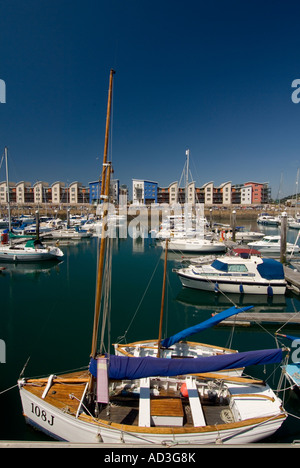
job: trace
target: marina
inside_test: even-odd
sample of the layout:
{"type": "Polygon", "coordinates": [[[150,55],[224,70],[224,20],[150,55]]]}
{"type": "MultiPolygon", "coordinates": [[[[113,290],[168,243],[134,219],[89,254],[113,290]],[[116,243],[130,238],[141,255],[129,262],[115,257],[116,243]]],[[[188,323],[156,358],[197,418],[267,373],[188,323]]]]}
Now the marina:
{"type": "MultiPolygon", "coordinates": [[[[26,425],[22,415],[16,382],[24,369],[25,374],[38,376],[47,371],[52,372],[54,367],[57,374],[69,367],[69,350],[72,355],[72,362],[85,366],[87,362],[82,358],[83,352],[89,353],[89,341],[92,324],[93,297],[95,285],[93,272],[96,268],[98,237],[93,237],[59,246],[64,252],[63,261],[53,264],[1,264],[5,269],[0,273],[1,287],[4,292],[3,308],[9,312],[1,317],[2,338],[6,345],[6,362],[1,365],[1,399],[4,403],[4,424],[0,424],[1,440],[48,442],[52,439],[26,425]],[[80,334],[77,329],[77,323],[81,323],[80,334]],[[39,351],[42,345],[43,353],[39,351]]],[[[237,315],[229,324],[225,321],[212,329],[203,331],[195,340],[244,351],[275,347],[275,331],[279,328],[296,333],[299,327],[300,296],[288,289],[285,295],[271,298],[236,294],[223,295],[205,291],[193,291],[183,288],[173,270],[182,259],[180,254],[170,252],[167,269],[168,285],[165,319],[164,336],[207,319],[236,303],[238,306],[253,305],[253,311],[237,315]],[[231,342],[230,337],[233,324],[235,331],[231,342]],[[245,317],[249,323],[244,325],[245,317]]],[[[113,239],[113,268],[112,310],[116,317],[111,324],[112,343],[136,341],[137,337],[144,340],[157,336],[161,294],[164,251],[158,242],[153,242],[150,236],[133,238],[129,237],[113,239]],[[153,321],[154,314],[158,320],[153,321]]],[[[297,417],[300,413],[299,401],[293,391],[287,391],[284,396],[284,407],[291,414],[278,431],[265,443],[291,443],[299,439],[300,427],[297,417]]],[[[256,378],[264,380],[271,376],[272,388],[276,391],[277,381],[272,374],[275,368],[268,370],[263,366],[258,366],[253,373],[256,378]]]]}
{"type": "MultiPolygon", "coordinates": [[[[131,231],[120,213],[111,212],[113,167],[108,147],[114,69],[110,73],[104,150],[101,181],[101,205],[97,206],[99,217],[90,232],[95,240],[93,256],[96,262],[94,268],[76,268],[80,275],[93,271],[95,275],[94,314],[88,318],[93,323],[89,353],[82,348],[82,328],[76,320],[78,341],[68,328],[61,327],[64,332],[62,346],[58,346],[57,327],[48,346],[42,339],[37,348],[41,358],[39,376],[27,372],[32,356],[28,356],[17,379],[17,384],[7,388],[2,394],[14,388],[18,389],[24,422],[51,439],[73,443],[116,444],[119,448],[134,444],[138,447],[156,444],[183,446],[187,444],[198,446],[221,444],[250,444],[275,438],[280,434],[290,414],[285,407],[285,392],[295,387],[282,387],[290,356],[290,349],[279,337],[285,338],[290,335],[280,333],[285,326],[295,326],[291,316],[281,315],[281,327],[271,335],[274,341],[270,347],[255,345],[242,350],[233,348],[233,332],[228,346],[186,341],[188,335],[195,335],[254,307],[250,305],[243,307],[231,298],[231,306],[218,314],[214,311],[211,318],[202,318],[202,323],[180,323],[181,332],[168,331],[174,326],[173,311],[165,304],[171,297],[166,291],[170,273],[177,273],[184,288],[225,296],[260,297],[270,305],[272,300],[285,295],[287,285],[282,264],[299,252],[298,235],[293,245],[287,241],[287,216],[285,212],[280,216],[281,234],[265,236],[259,241],[228,250],[224,240],[230,238],[235,245],[236,211],[233,212],[232,231],[229,224],[215,230],[199,212],[186,212],[189,204],[185,204],[185,212],[181,219],[173,219],[172,233],[160,241],[155,233],[152,252],[159,251],[157,268],[162,259],[160,251],[164,251],[162,287],[153,289],[151,284],[150,317],[158,327],[158,338],[149,343],[145,336],[151,330],[145,326],[145,311],[142,315],[143,330],[139,330],[139,339],[124,347],[130,338],[129,329],[135,320],[142,301],[138,305],[127,326],[116,335],[114,327],[120,318],[120,311],[128,318],[128,293],[127,289],[119,310],[114,308],[113,300],[120,295],[120,286],[125,283],[124,270],[122,279],[116,280],[113,274],[113,259],[119,259],[119,252],[113,256],[116,241],[132,239],[133,243],[146,242],[153,230],[142,232],[135,222],[131,231]],[[168,255],[169,249],[175,254],[175,262],[177,253],[223,253],[211,263],[200,257],[183,269],[169,269],[168,255]],[[53,371],[53,352],[59,349],[60,364],[65,353],[67,370],[53,371]],[[279,373],[277,386],[256,375],[262,367],[271,377],[279,373]],[[154,295],[161,289],[159,314],[155,320],[154,295]],[[265,251],[266,255],[280,254],[280,261],[262,256],[265,251]],[[75,342],[81,357],[75,358],[73,351],[75,342]],[[45,360],[45,350],[51,353],[51,359],[45,360]],[[71,349],[66,343],[72,338],[71,349]],[[262,252],[253,248],[260,245],[262,252]],[[132,234],[124,237],[125,230],[132,234]]],[[[32,273],[38,260],[54,260],[49,255],[54,247],[40,243],[40,230],[53,241],[57,240],[55,248],[56,272],[59,265],[64,263],[65,255],[58,247],[58,238],[51,234],[58,229],[69,229],[69,213],[65,225],[53,226],[54,220],[40,223],[40,211],[36,211],[35,226],[19,233],[13,231],[7,170],[7,183],[8,229],[1,232],[1,248],[6,255],[0,260],[9,264],[11,273],[22,264],[21,274],[30,269],[32,273]],[[14,250],[23,250],[25,255],[21,258],[14,250]],[[25,242],[14,245],[16,238],[25,242]],[[33,249],[27,257],[28,246],[33,249]],[[42,251],[49,256],[41,258],[42,251]]],[[[1,340],[1,361],[6,364],[6,342],[1,340]]],[[[45,294],[46,303],[59,292],[50,288],[50,294],[45,294]]],[[[189,150],[187,153],[186,198],[188,193],[188,172],[189,150]]],[[[69,305],[65,310],[74,313],[79,304],[69,305]]],[[[254,322],[260,326],[265,321],[261,313],[254,322]]],[[[130,259],[129,254],[125,270],[128,278],[130,259]]],[[[142,290],[132,281],[136,294],[142,290]]],[[[32,304],[40,306],[35,295],[32,304]]],[[[29,339],[24,328],[21,337],[29,339]]],[[[91,237],[80,237],[80,244],[91,237]]],[[[87,323],[83,315],[79,323],[87,323]]],[[[39,307],[40,314],[44,314],[44,307],[39,307]]],[[[74,282],[69,291],[74,294],[74,282]]],[[[5,148],[6,169],[7,165],[7,148],[5,148]]],[[[200,296],[196,304],[201,308],[200,296]]],[[[150,288],[150,280],[145,292],[150,288]]],[[[78,312],[85,312],[85,307],[78,312]]]]}

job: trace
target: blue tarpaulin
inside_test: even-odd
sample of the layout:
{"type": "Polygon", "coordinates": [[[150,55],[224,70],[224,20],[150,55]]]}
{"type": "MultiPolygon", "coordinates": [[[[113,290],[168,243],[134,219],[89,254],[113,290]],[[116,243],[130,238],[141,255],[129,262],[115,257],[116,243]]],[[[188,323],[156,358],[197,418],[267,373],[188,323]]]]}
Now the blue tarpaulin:
{"type": "MultiPolygon", "coordinates": [[[[253,365],[278,363],[282,361],[282,349],[268,349],[266,350],[252,351],[199,358],[185,359],[170,359],[150,357],[131,357],[110,355],[108,373],[110,379],[128,379],[130,380],[148,377],[163,376],[172,376],[199,373],[215,372],[226,369],[241,368],[253,365]]],[[[90,363],[90,372],[95,378],[97,375],[97,361],[93,358],[90,363]]]]}
{"type": "Polygon", "coordinates": [[[257,269],[263,279],[264,278],[270,280],[274,279],[276,280],[280,279],[284,279],[284,272],[283,265],[279,262],[273,259],[269,258],[264,258],[262,263],[257,265],[257,269]]]}
{"type": "Polygon", "coordinates": [[[189,336],[211,327],[217,324],[222,321],[226,318],[244,311],[251,309],[254,306],[249,306],[242,308],[238,308],[234,306],[218,314],[217,314],[211,318],[194,326],[188,328],[170,337],[165,339],[161,341],[161,346],[168,348],[177,342],[189,336]]]}
{"type": "Polygon", "coordinates": [[[228,271],[228,264],[223,262],[219,260],[214,260],[211,265],[214,268],[221,271],[228,271]]]}

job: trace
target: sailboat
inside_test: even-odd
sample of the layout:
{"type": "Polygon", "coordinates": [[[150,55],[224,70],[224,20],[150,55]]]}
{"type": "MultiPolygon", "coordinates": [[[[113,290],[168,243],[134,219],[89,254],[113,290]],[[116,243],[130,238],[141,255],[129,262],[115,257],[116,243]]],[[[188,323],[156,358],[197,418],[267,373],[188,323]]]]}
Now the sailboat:
{"type": "Polygon", "coordinates": [[[3,262],[36,262],[48,260],[61,260],[64,255],[61,249],[56,246],[45,246],[40,240],[36,239],[34,240],[32,239],[23,244],[11,244],[9,243],[0,245],[0,260],[3,262]]]}
{"type": "Polygon", "coordinates": [[[169,337],[162,340],[159,339],[138,341],[133,343],[123,344],[114,344],[115,350],[117,355],[149,356],[157,356],[158,350],[160,346],[159,356],[167,358],[190,357],[197,357],[213,355],[217,355],[225,353],[234,353],[238,351],[218,346],[201,343],[184,341],[186,338],[216,325],[227,318],[250,309],[254,306],[250,306],[239,308],[233,305],[232,307],[223,311],[200,323],[185,329],[169,337]]]}
{"type": "Polygon", "coordinates": [[[50,247],[43,245],[39,238],[38,229],[37,230],[37,239],[20,237],[21,242],[16,244],[17,236],[12,235],[11,221],[10,202],[9,194],[8,173],[7,150],[5,146],[6,175],[7,181],[7,195],[8,211],[9,223],[8,232],[7,232],[1,236],[0,254],[0,261],[9,262],[35,262],[47,260],[54,260],[61,259],[64,255],[62,251],[56,246],[52,246],[50,247]]]}
{"type": "Polygon", "coordinates": [[[215,237],[213,233],[207,230],[208,222],[203,213],[199,213],[201,204],[197,203],[196,213],[193,213],[192,207],[194,203],[193,197],[189,191],[190,186],[189,181],[189,149],[186,152],[186,160],[184,170],[182,176],[185,175],[185,180],[184,197],[185,201],[184,206],[184,212],[178,215],[173,216],[169,216],[163,220],[162,225],[163,229],[155,234],[156,239],[161,241],[162,248],[166,250],[166,239],[168,239],[168,248],[175,252],[188,252],[201,254],[226,252],[226,245],[215,237]]]}
{"type": "MultiPolygon", "coordinates": [[[[52,374],[44,378],[32,379],[20,376],[18,383],[24,416],[29,423],[56,439],[78,443],[114,443],[124,447],[128,444],[139,446],[158,444],[162,446],[168,445],[222,443],[246,443],[260,440],[274,433],[287,418],[282,403],[269,386],[260,380],[217,378],[211,378],[207,373],[225,369],[255,365],[281,362],[284,353],[281,349],[265,350],[188,359],[167,359],[158,357],[127,357],[104,353],[104,338],[106,330],[103,324],[100,330],[100,316],[102,311],[102,323],[106,323],[105,316],[108,312],[106,308],[100,309],[103,304],[105,272],[109,272],[111,268],[106,268],[104,260],[109,260],[105,253],[110,243],[103,230],[99,243],[94,320],[91,351],[87,368],[58,376],[52,374]],[[98,330],[101,334],[98,347],[98,330]]],[[[111,165],[107,160],[107,146],[113,74],[111,69],[102,177],[104,214],[107,210],[111,165]]]]}

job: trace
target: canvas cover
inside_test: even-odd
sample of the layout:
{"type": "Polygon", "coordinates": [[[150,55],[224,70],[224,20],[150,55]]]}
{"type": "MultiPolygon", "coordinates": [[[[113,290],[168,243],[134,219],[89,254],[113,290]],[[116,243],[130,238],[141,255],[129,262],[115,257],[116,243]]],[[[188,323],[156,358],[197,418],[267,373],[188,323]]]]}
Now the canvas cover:
{"type": "MultiPolygon", "coordinates": [[[[220,355],[200,358],[182,359],[170,359],[150,357],[133,357],[110,355],[109,358],[108,375],[110,379],[127,379],[132,380],[146,377],[165,376],[171,376],[200,373],[215,372],[222,370],[247,367],[253,365],[279,363],[282,361],[282,349],[269,349],[262,350],[220,355]]],[[[97,378],[97,360],[92,359],[90,363],[90,371],[93,376],[97,378]]]]}

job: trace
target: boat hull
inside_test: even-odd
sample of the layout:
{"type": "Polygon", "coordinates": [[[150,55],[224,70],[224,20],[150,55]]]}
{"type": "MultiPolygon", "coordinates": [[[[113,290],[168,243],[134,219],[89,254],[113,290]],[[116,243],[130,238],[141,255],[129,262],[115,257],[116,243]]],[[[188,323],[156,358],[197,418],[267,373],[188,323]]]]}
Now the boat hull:
{"type": "Polygon", "coordinates": [[[25,248],[14,246],[11,247],[7,246],[0,246],[0,261],[7,262],[38,262],[46,260],[52,260],[61,259],[63,256],[63,252],[59,248],[55,247],[43,248],[44,249],[36,248],[37,249],[24,247],[25,248]]]}
{"type": "MultiPolygon", "coordinates": [[[[217,253],[226,251],[226,246],[222,242],[216,243],[218,242],[196,242],[192,240],[190,242],[187,238],[185,242],[180,242],[175,240],[168,241],[168,249],[170,250],[183,252],[196,253],[208,253],[215,252],[217,253]]],[[[165,242],[161,242],[164,249],[165,249],[165,242]]]]}
{"type": "Polygon", "coordinates": [[[244,444],[256,442],[272,435],[279,429],[287,416],[283,413],[279,413],[270,417],[252,418],[236,423],[191,428],[187,431],[180,427],[134,427],[124,424],[116,424],[101,420],[97,420],[87,415],[77,417],[68,413],[66,408],[59,409],[48,403],[20,386],[20,393],[24,416],[28,424],[45,433],[56,440],[74,443],[119,444],[123,447],[127,444],[146,445],[158,444],[164,446],[171,444],[183,445],[190,444],[196,445],[221,443],[228,444],[244,444]]]}
{"type": "Polygon", "coordinates": [[[92,233],[87,231],[78,232],[74,231],[70,232],[65,231],[61,231],[57,230],[59,231],[53,231],[51,234],[51,238],[56,239],[68,239],[77,240],[86,239],[92,237],[92,233]]]}
{"type": "Polygon", "coordinates": [[[270,282],[258,282],[257,279],[244,281],[238,280],[234,280],[228,281],[217,278],[210,277],[209,280],[204,277],[200,279],[198,274],[197,278],[190,277],[179,271],[177,273],[183,286],[188,288],[214,292],[219,292],[239,294],[248,294],[271,295],[284,295],[286,291],[286,281],[270,282]]]}

